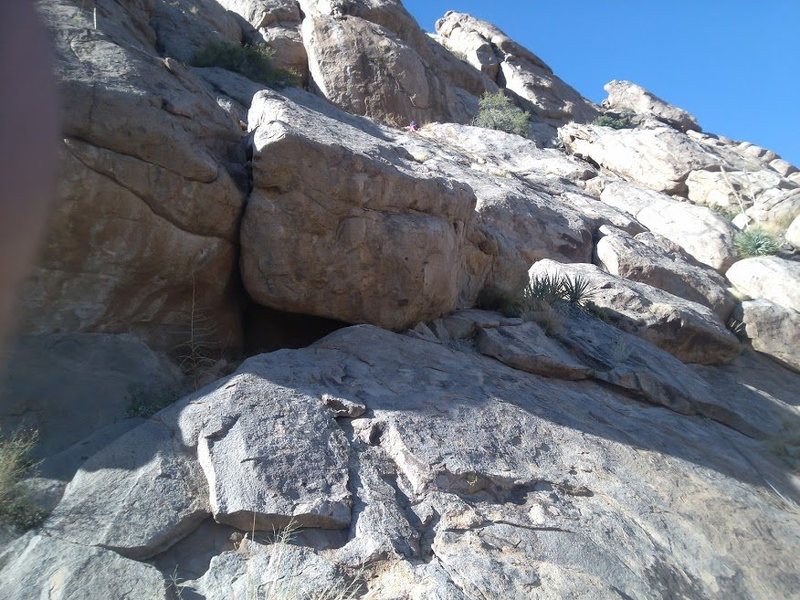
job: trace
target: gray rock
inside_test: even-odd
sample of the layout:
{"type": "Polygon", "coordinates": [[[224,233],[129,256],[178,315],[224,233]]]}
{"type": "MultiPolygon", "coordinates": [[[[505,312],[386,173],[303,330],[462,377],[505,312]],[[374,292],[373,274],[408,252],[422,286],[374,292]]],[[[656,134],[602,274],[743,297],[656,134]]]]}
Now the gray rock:
{"type": "Polygon", "coordinates": [[[788,242],[797,249],[800,249],[800,214],[794,218],[787,230],[785,234],[785,237],[788,242]]]}
{"type": "Polygon", "coordinates": [[[653,117],[681,131],[694,130],[700,131],[700,127],[694,117],[686,111],[672,105],[657,97],[640,86],[627,81],[614,80],[606,84],[604,88],[608,95],[602,106],[620,112],[630,112],[640,115],[653,117]]]}
{"type": "Polygon", "coordinates": [[[0,421],[6,429],[31,428],[39,431],[39,441],[34,455],[39,458],[56,454],[103,428],[124,420],[132,403],[165,394],[176,394],[180,384],[178,369],[134,336],[101,334],[66,333],[58,334],[20,336],[7,357],[7,372],[0,392],[3,402],[0,411],[0,421]]]}
{"type": "Polygon", "coordinates": [[[523,325],[508,327],[500,327],[488,329],[479,328],[476,340],[476,348],[481,353],[494,358],[513,368],[549,377],[570,380],[584,379],[590,376],[593,370],[577,361],[557,343],[549,339],[538,325],[529,321],[523,325]]]}
{"type": "Polygon", "coordinates": [[[19,539],[6,553],[11,556],[0,573],[0,597],[19,600],[36,600],[44,597],[77,600],[95,600],[99,598],[144,598],[156,600],[167,600],[172,597],[167,588],[167,583],[157,569],[149,565],[125,558],[109,550],[71,543],[55,538],[42,535],[29,535],[19,539]]]}
{"type": "Polygon", "coordinates": [[[726,279],[711,268],[701,264],[685,253],[681,248],[658,235],[650,232],[640,234],[633,237],[620,230],[604,226],[599,229],[603,236],[596,245],[597,263],[610,274],[653,286],[675,295],[708,306],[723,321],[729,317],[734,307],[734,299],[728,291],[726,279]]]}
{"type": "Polygon", "coordinates": [[[532,280],[536,276],[560,274],[572,277],[581,276],[587,279],[593,291],[589,300],[599,307],[610,322],[624,330],[639,336],[672,354],[682,361],[709,364],[721,364],[733,360],[740,350],[738,341],[725,327],[710,309],[702,305],[683,299],[651,286],[607,274],[594,265],[586,264],[562,264],[549,260],[543,260],[534,264],[528,272],[532,280]]]}
{"type": "Polygon", "coordinates": [[[297,390],[275,386],[259,375],[259,359],[255,358],[245,362],[239,370],[217,393],[204,397],[203,402],[217,407],[204,416],[198,439],[197,456],[208,481],[211,510],[216,520],[245,531],[256,529],[269,531],[287,526],[290,522],[299,527],[345,528],[350,525],[351,498],[347,488],[349,447],[332,414],[326,410],[318,397],[312,397],[297,390]]]}
{"type": "Polygon", "coordinates": [[[85,462],[67,486],[63,498],[43,526],[45,534],[84,545],[102,546],[134,559],[146,559],[161,552],[192,531],[209,513],[207,484],[199,465],[179,439],[175,439],[173,430],[162,421],[153,419],[124,435],[85,462]]]}

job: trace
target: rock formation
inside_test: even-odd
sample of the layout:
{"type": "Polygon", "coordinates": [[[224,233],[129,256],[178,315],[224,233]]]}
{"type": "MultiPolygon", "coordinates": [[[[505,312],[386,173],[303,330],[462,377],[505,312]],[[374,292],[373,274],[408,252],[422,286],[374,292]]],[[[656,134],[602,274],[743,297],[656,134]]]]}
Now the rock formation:
{"type": "Polygon", "coordinates": [[[0,598],[226,598],[259,595],[268,589],[295,597],[444,598],[790,598],[799,590],[800,324],[800,179],[797,169],[767,149],[703,132],[694,117],[630,82],[611,81],[604,105],[595,106],[494,25],[449,11],[428,36],[397,0],[96,0],[96,13],[74,0],[42,0],[38,6],[54,40],[64,112],[63,171],[45,248],[21,298],[20,336],[5,361],[0,427],[39,429],[38,469],[13,487],[34,509],[49,513],[26,533],[13,524],[0,527],[0,598]],[[299,88],[275,89],[219,66],[192,67],[195,55],[210,44],[271,45],[274,66],[295,71],[299,88]],[[471,126],[481,94],[502,91],[532,117],[528,137],[471,126]],[[268,353],[246,352],[244,339],[268,339],[283,317],[316,341],[293,345],[274,333],[268,353]],[[767,234],[776,256],[743,256],[742,235],[767,234]]]}

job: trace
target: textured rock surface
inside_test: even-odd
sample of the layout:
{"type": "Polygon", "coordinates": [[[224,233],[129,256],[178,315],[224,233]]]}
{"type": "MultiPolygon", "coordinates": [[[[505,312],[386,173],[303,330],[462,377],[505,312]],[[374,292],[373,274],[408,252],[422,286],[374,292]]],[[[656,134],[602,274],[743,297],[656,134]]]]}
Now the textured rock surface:
{"type": "Polygon", "coordinates": [[[179,385],[176,368],[131,335],[85,334],[68,334],[30,335],[20,337],[6,359],[5,374],[0,389],[0,421],[6,430],[37,429],[41,440],[36,449],[38,457],[47,456],[61,451],[105,426],[121,421],[135,401],[146,401],[150,397],[177,392],[179,385]]]}
{"type": "MultiPolygon", "coordinates": [[[[459,266],[465,241],[466,226],[476,202],[469,186],[419,168],[403,149],[386,142],[380,129],[368,122],[359,122],[360,128],[313,111],[278,96],[262,93],[251,110],[251,128],[255,129],[254,187],[243,222],[242,239],[242,276],[248,292],[258,302],[274,308],[334,318],[345,321],[374,323],[389,328],[402,328],[454,309],[459,295],[459,266]]],[[[344,114],[332,113],[341,120],[347,118],[344,114]]]]}
{"type": "Polygon", "coordinates": [[[112,551],[70,543],[55,538],[39,535],[28,535],[20,539],[5,551],[5,567],[0,573],[0,596],[22,600],[34,600],[44,598],[61,598],[73,600],[92,600],[100,598],[144,598],[156,600],[167,600],[172,597],[168,591],[167,583],[157,569],[152,566],[121,557],[112,551]]]}
{"type": "MultiPolygon", "coordinates": [[[[681,590],[694,597],[786,597],[798,585],[796,569],[786,551],[800,541],[800,525],[788,502],[799,493],[782,463],[761,444],[715,422],[632,401],[590,381],[567,382],[515,370],[464,347],[460,350],[367,326],[342,329],[306,350],[277,352],[252,359],[235,375],[157,415],[152,423],[178,423],[181,432],[171,435],[186,448],[213,419],[225,420],[228,406],[246,410],[274,397],[264,415],[327,394],[365,404],[365,416],[340,424],[352,452],[347,472],[354,498],[352,521],[344,539],[318,532],[300,547],[289,547],[285,566],[268,567],[268,557],[281,548],[244,545],[246,551],[218,554],[203,577],[186,583],[187,589],[220,598],[223,583],[249,589],[274,579],[278,573],[304,574],[303,583],[317,588],[357,574],[376,598],[395,598],[401,581],[404,589],[456,598],[502,593],[508,597],[522,597],[535,590],[540,597],[552,598],[615,589],[631,597],[650,597],[681,590]],[[274,393],[236,383],[243,378],[257,378],[274,393]]],[[[751,398],[739,413],[746,421],[768,404],[796,423],[798,416],[776,398],[749,396],[750,388],[721,376],[729,387],[725,396],[751,398]]],[[[273,434],[272,444],[297,444],[298,431],[292,428],[273,434]]],[[[293,460],[291,482],[300,481],[313,461],[293,460]]],[[[143,447],[135,430],[114,445],[143,447]]],[[[31,579],[29,589],[40,591],[47,579],[31,579]]],[[[128,504],[128,519],[134,519],[140,504],[128,504]]],[[[639,358],[638,338],[626,362],[639,358]]],[[[597,352],[608,346],[589,333],[597,352]]],[[[152,502],[147,507],[150,519],[160,513],[152,502]]],[[[285,427],[294,421],[291,412],[282,418],[285,427]]],[[[81,487],[89,494],[93,483],[85,479],[81,487]]],[[[84,555],[102,551],[80,545],[84,555]]],[[[253,474],[239,471],[231,476],[252,478],[253,474]]]]}
{"type": "MultiPolygon", "coordinates": [[[[204,91],[202,84],[175,59],[161,59],[155,51],[156,44],[171,49],[171,39],[191,44],[193,30],[209,40],[223,35],[202,19],[218,17],[230,24],[231,18],[214,2],[204,2],[203,17],[190,17],[188,7],[156,2],[151,13],[138,3],[124,6],[111,2],[99,2],[97,31],[92,27],[92,13],[66,1],[54,0],[40,6],[53,35],[64,118],[64,162],[59,194],[52,214],[45,249],[23,298],[27,316],[25,330],[36,332],[78,331],[135,332],[158,349],[173,349],[188,338],[194,309],[215,320],[215,330],[207,335],[207,344],[215,349],[236,348],[241,337],[232,281],[235,258],[236,228],[244,198],[231,173],[237,176],[239,129],[204,91]]],[[[227,37],[242,35],[238,27],[227,37]]]]}
{"type": "Polygon", "coordinates": [[[745,333],[750,340],[754,349],[768,355],[795,370],[800,371],[800,312],[773,303],[765,300],[756,300],[742,302],[742,322],[745,328],[745,333]]]}
{"type": "Polygon", "coordinates": [[[682,192],[685,188],[685,180],[691,171],[719,166],[722,160],[685,135],[665,126],[642,129],[615,129],[593,125],[567,124],[559,130],[559,135],[569,152],[593,162],[619,175],[629,181],[635,182],[654,190],[669,193],[682,192]]]}
{"type": "Polygon", "coordinates": [[[793,246],[797,249],[800,249],[800,215],[797,215],[792,222],[786,232],[785,236],[787,241],[793,246]]]}
{"type": "Polygon", "coordinates": [[[647,284],[688,300],[702,304],[712,309],[721,320],[727,320],[734,306],[734,299],[727,289],[727,280],[717,272],[693,259],[680,248],[666,239],[650,232],[631,236],[621,230],[606,226],[599,228],[603,236],[596,245],[597,264],[610,274],[647,284]]]}
{"type": "Polygon", "coordinates": [[[164,550],[198,526],[209,514],[207,485],[199,465],[165,423],[156,417],[121,437],[84,463],[67,487],[63,499],[42,527],[48,535],[80,544],[108,548],[131,558],[146,559],[164,550]]]}
{"type": "Polygon", "coordinates": [[[597,116],[599,109],[556,76],[550,68],[538,57],[512,40],[492,24],[463,13],[449,11],[436,24],[436,31],[442,43],[492,80],[515,94],[520,105],[533,114],[533,136],[542,141],[548,141],[554,137],[556,127],[571,121],[588,122],[597,116]]]}
{"type": "Polygon", "coordinates": [[[662,100],[638,85],[627,81],[614,80],[606,84],[604,88],[608,95],[602,106],[618,112],[630,112],[644,116],[651,116],[681,131],[694,130],[700,131],[700,127],[694,117],[686,111],[670,104],[662,100]]]}
{"type": "Polygon", "coordinates": [[[477,335],[476,346],[478,351],[516,369],[540,375],[569,380],[587,379],[593,371],[585,365],[577,361],[567,352],[556,343],[547,338],[539,326],[533,323],[512,327],[480,328],[477,335]]]}
{"type": "Polygon", "coordinates": [[[312,88],[341,108],[355,114],[370,116],[381,122],[404,127],[413,119],[421,123],[435,121],[469,122],[477,110],[476,96],[488,88],[497,89],[492,81],[469,68],[425,35],[400,2],[384,1],[349,0],[344,2],[319,2],[304,0],[301,4],[304,14],[301,31],[308,58],[312,88]]]}
{"type": "Polygon", "coordinates": [[[726,220],[708,208],[678,201],[666,195],[625,183],[619,182],[612,182],[603,189],[601,196],[602,201],[620,210],[625,210],[651,231],[664,237],[677,244],[698,261],[724,273],[737,259],[734,243],[734,229],[726,220]]]}
{"type": "Polygon", "coordinates": [[[762,256],[743,259],[734,264],[726,273],[727,278],[736,288],[751,298],[762,298],[785,308],[800,312],[800,262],[788,260],[774,256],[762,256]]]}
{"type": "Polygon", "coordinates": [[[651,286],[607,274],[594,265],[584,264],[561,264],[551,260],[543,260],[534,264],[529,271],[530,278],[547,274],[560,274],[572,277],[579,275],[587,279],[593,291],[589,299],[602,309],[606,318],[621,329],[635,334],[676,356],[681,361],[711,364],[729,362],[739,353],[739,342],[725,327],[711,310],[704,306],[678,297],[651,286]]]}

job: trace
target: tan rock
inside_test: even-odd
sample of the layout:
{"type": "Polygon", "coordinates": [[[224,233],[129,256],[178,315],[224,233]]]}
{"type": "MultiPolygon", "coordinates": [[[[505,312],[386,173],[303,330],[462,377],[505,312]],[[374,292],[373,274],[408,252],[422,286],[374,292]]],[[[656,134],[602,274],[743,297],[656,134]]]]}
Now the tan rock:
{"type": "Polygon", "coordinates": [[[685,299],[708,306],[723,321],[729,317],[734,306],[734,299],[727,290],[727,282],[724,277],[709,267],[696,261],[682,251],[678,246],[659,236],[650,232],[640,234],[633,237],[620,230],[604,226],[599,229],[603,236],[596,245],[597,263],[610,274],[653,286],[685,299]]]}
{"type": "Polygon", "coordinates": [[[666,126],[660,126],[644,129],[624,129],[620,130],[592,125],[573,124],[566,125],[559,130],[559,136],[570,153],[591,161],[631,181],[658,191],[670,193],[680,193],[686,188],[685,180],[691,171],[720,165],[722,160],[685,135],[666,126]]]}
{"type": "Polygon", "coordinates": [[[494,25],[463,13],[449,11],[436,24],[436,31],[442,43],[452,51],[461,56],[491,79],[515,94],[519,104],[534,116],[534,121],[549,126],[551,138],[556,133],[551,129],[570,121],[587,122],[599,115],[597,107],[556,76],[550,68],[537,56],[515,42],[494,25]]]}
{"type": "Polygon", "coordinates": [[[756,172],[735,171],[731,172],[723,171],[692,171],[687,178],[686,183],[688,190],[687,197],[694,203],[737,211],[748,208],[766,191],[774,189],[781,185],[782,178],[773,171],[764,169],[756,172]]]}
{"type": "Polygon", "coordinates": [[[627,81],[614,80],[606,84],[604,88],[608,95],[602,104],[607,108],[620,112],[632,112],[639,115],[651,116],[681,131],[694,130],[700,131],[700,127],[694,117],[689,113],[662,100],[640,86],[627,81]]]}
{"type": "Polygon", "coordinates": [[[785,308],[800,312],[800,262],[787,260],[776,256],[761,256],[742,259],[737,262],[726,272],[726,277],[741,292],[753,299],[764,299],[785,308]]]}
{"type": "Polygon", "coordinates": [[[681,202],[669,196],[622,182],[612,182],[605,187],[601,195],[602,201],[618,209],[626,211],[654,233],[658,234],[677,244],[696,260],[723,273],[737,258],[734,243],[734,229],[726,220],[708,208],[697,206],[687,202],[681,202]]]}
{"type": "Polygon", "coordinates": [[[355,322],[369,322],[397,330],[433,318],[454,308],[459,296],[459,266],[465,242],[465,230],[476,200],[469,186],[435,175],[426,169],[415,171],[417,164],[404,158],[403,153],[382,139],[380,129],[368,122],[359,123],[366,131],[294,103],[278,95],[261,92],[250,110],[251,126],[255,131],[254,187],[242,225],[242,276],[247,290],[255,301],[275,308],[355,322]]]}
{"type": "Polygon", "coordinates": [[[213,27],[203,19],[236,19],[218,8],[195,20],[185,6],[158,4],[151,16],[140,5],[110,5],[98,16],[98,36],[92,35],[91,13],[60,0],[42,5],[43,16],[54,35],[64,115],[65,152],[60,188],[51,218],[45,249],[23,296],[24,330],[34,332],[75,331],[134,332],[156,349],[176,351],[191,338],[192,324],[204,320],[202,344],[211,352],[238,347],[241,337],[233,273],[235,269],[237,226],[245,196],[230,173],[243,173],[244,156],[237,156],[241,132],[193,74],[174,59],[156,59],[155,45],[174,39],[175,29],[188,19],[205,33],[213,27]],[[119,27],[114,23],[133,23],[134,27],[119,27]]]}

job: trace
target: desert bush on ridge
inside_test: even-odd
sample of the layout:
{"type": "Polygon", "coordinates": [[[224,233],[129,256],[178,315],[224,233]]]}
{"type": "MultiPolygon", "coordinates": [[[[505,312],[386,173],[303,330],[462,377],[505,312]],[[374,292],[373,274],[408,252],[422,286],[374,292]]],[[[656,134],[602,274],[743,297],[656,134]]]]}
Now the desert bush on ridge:
{"type": "Polygon", "coordinates": [[[609,114],[605,114],[597,117],[592,124],[600,126],[609,127],[617,130],[622,129],[632,128],[633,126],[630,118],[624,115],[617,116],[613,116],[609,114]]]}
{"type": "Polygon", "coordinates": [[[494,94],[485,92],[479,102],[479,111],[473,123],[475,126],[503,131],[524,137],[528,135],[530,115],[513,104],[511,100],[501,92],[494,94]]]}

